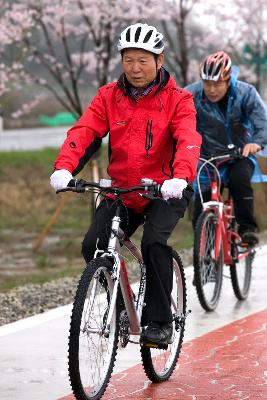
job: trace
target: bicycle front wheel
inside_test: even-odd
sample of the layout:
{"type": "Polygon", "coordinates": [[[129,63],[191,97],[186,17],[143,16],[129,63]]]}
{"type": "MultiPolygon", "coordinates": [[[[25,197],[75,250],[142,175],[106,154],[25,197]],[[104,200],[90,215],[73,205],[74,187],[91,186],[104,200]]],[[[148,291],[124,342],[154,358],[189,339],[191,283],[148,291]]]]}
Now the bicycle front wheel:
{"type": "Polygon", "coordinates": [[[213,212],[207,210],[207,211],[202,212],[198,220],[195,231],[194,244],[194,283],[201,306],[207,311],[213,311],[217,306],[221,292],[223,272],[223,260],[222,249],[221,247],[219,257],[217,261],[215,259],[216,227],[217,224],[215,216],[213,212]]]}
{"type": "Polygon", "coordinates": [[[235,253],[240,260],[235,262],[230,266],[230,273],[232,284],[233,290],[237,299],[241,300],[245,300],[248,296],[249,291],[251,282],[252,272],[252,266],[254,255],[253,251],[249,252],[246,256],[242,257],[242,253],[247,253],[248,249],[241,247],[234,243],[233,245],[235,249],[235,253]]]}
{"type": "Polygon", "coordinates": [[[113,291],[113,283],[110,273],[113,264],[108,260],[103,258],[98,258],[91,261],[87,266],[79,282],[74,302],[71,318],[69,341],[69,376],[73,392],[77,400],[96,400],[100,399],[107,387],[114,365],[118,344],[118,310],[116,304],[113,314],[110,326],[106,326],[107,318],[113,291]]]}
{"type": "Polygon", "coordinates": [[[173,287],[171,297],[171,303],[173,318],[173,332],[172,344],[170,344],[166,350],[153,348],[149,348],[141,346],[141,354],[143,366],[146,374],[151,381],[156,383],[168,380],[172,373],[177,363],[182,345],[184,335],[186,311],[186,288],[184,271],[182,263],[180,258],[175,251],[173,254],[173,287]]]}

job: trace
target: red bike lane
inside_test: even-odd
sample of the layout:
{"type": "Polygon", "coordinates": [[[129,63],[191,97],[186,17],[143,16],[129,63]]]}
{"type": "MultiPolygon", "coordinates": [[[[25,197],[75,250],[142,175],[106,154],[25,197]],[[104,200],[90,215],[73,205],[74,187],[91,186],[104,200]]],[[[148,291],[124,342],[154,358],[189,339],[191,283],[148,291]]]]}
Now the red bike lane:
{"type": "MultiPolygon", "coordinates": [[[[137,365],[113,376],[102,400],[122,399],[149,400],[155,399],[198,400],[213,400],[217,399],[228,400],[232,399],[253,400],[267,400],[267,308],[266,310],[250,315],[195,339],[184,344],[177,368],[169,381],[158,384],[151,383],[146,376],[141,364],[137,365]]],[[[59,400],[76,400],[73,396],[69,395],[59,400]]]]}

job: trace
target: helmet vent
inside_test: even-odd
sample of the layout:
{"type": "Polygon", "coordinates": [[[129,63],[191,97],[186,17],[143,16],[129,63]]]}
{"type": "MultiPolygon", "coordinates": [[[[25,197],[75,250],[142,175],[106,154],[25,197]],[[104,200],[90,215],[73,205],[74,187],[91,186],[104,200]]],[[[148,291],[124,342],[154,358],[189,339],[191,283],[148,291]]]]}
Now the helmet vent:
{"type": "Polygon", "coordinates": [[[153,32],[151,29],[146,35],[143,41],[145,43],[147,43],[151,37],[153,32]]]}
{"type": "Polygon", "coordinates": [[[207,73],[207,63],[205,60],[203,67],[203,71],[206,75],[207,73]]]}
{"type": "Polygon", "coordinates": [[[219,64],[216,69],[214,73],[215,77],[218,73],[219,74],[220,71],[222,67],[222,63],[219,63],[219,64]]]}
{"type": "Polygon", "coordinates": [[[135,42],[137,43],[139,40],[140,35],[141,31],[141,27],[138,27],[135,34],[135,42]]]}
{"type": "Polygon", "coordinates": [[[163,42],[161,41],[157,42],[159,43],[155,43],[157,44],[153,47],[157,49],[158,48],[162,48],[163,46],[163,42]]]}
{"type": "Polygon", "coordinates": [[[126,41],[129,42],[130,42],[130,28],[129,28],[126,33],[126,41]]]}
{"type": "Polygon", "coordinates": [[[214,67],[214,63],[213,61],[210,65],[209,69],[208,70],[208,75],[211,75],[214,67]]]}

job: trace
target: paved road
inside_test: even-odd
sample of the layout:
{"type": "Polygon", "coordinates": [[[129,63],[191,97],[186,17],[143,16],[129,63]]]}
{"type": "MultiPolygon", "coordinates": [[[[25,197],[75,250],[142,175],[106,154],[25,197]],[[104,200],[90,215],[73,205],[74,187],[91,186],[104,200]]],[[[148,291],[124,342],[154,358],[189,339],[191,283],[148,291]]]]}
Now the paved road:
{"type": "MultiPolygon", "coordinates": [[[[32,150],[36,150],[46,148],[60,148],[66,136],[69,126],[61,126],[63,127],[51,128],[34,128],[24,129],[8,130],[0,131],[0,151],[13,151],[32,150]]],[[[105,137],[103,140],[104,144],[109,140],[105,137]]]]}
{"type": "Polygon", "coordinates": [[[24,129],[8,130],[0,131],[0,151],[25,150],[34,150],[41,149],[46,147],[59,148],[63,142],[66,136],[66,133],[69,127],[65,127],[51,128],[34,128],[24,129]]]}
{"type": "MultiPolygon", "coordinates": [[[[224,279],[222,295],[217,310],[212,313],[204,312],[197,301],[195,291],[191,283],[193,271],[191,267],[186,268],[186,274],[188,290],[188,308],[193,310],[187,320],[185,342],[178,368],[170,381],[160,385],[151,384],[146,377],[140,364],[139,348],[134,344],[120,351],[112,381],[104,399],[164,399],[169,398],[183,400],[191,399],[199,400],[232,399],[267,400],[267,293],[266,289],[267,273],[267,245],[257,251],[254,267],[251,291],[247,301],[239,302],[235,299],[229,279],[224,279]]],[[[0,400],[73,400],[67,374],[67,339],[71,306],[65,306],[0,328],[0,363],[1,367],[0,384],[0,400]]]]}

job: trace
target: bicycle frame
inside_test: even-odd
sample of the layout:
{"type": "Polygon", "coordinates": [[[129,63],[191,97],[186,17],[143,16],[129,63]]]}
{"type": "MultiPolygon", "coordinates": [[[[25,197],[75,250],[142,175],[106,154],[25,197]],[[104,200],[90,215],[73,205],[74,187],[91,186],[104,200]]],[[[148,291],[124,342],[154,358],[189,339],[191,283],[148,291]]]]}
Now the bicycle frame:
{"type": "MultiPolygon", "coordinates": [[[[207,202],[203,202],[202,194],[201,197],[203,208],[205,210],[210,209],[216,216],[217,220],[215,238],[215,261],[217,262],[220,256],[221,244],[223,251],[223,260],[226,265],[232,265],[233,261],[241,260],[251,253],[251,249],[247,249],[243,252],[237,255],[237,260],[233,259],[231,244],[233,240],[241,241],[239,234],[231,228],[233,217],[233,200],[231,196],[229,196],[228,200],[224,200],[221,191],[221,182],[218,169],[211,161],[216,159],[225,158],[225,156],[221,157],[215,157],[210,160],[201,160],[206,162],[201,167],[199,173],[206,163],[214,167],[214,173],[211,179],[211,200],[207,202]]],[[[198,179],[198,186],[201,194],[200,184],[198,179]]]]}
{"type": "Polygon", "coordinates": [[[128,237],[124,235],[124,233],[120,227],[121,220],[119,216],[121,206],[118,204],[115,215],[112,219],[111,228],[111,233],[108,244],[107,253],[96,249],[95,257],[99,256],[111,258],[114,260],[114,266],[112,275],[112,279],[114,283],[113,289],[113,293],[107,319],[105,335],[108,335],[111,320],[116,302],[118,290],[118,285],[120,284],[122,294],[129,321],[131,335],[139,335],[141,332],[140,320],[141,321],[142,310],[144,306],[145,286],[146,268],[143,262],[142,256],[140,251],[128,237]],[[136,304],[135,301],[128,277],[126,265],[119,253],[120,243],[122,243],[136,259],[140,265],[141,271],[141,277],[138,296],[136,304]]]}
{"type": "MultiPolygon", "coordinates": [[[[141,335],[141,325],[140,325],[143,307],[146,306],[144,302],[146,286],[146,268],[140,251],[130,239],[125,236],[120,226],[121,221],[120,214],[122,203],[119,201],[116,206],[115,214],[111,222],[111,230],[107,250],[96,249],[94,258],[101,257],[108,258],[113,260],[113,267],[111,277],[113,284],[111,285],[113,292],[107,317],[104,335],[109,336],[110,325],[116,304],[118,289],[120,284],[121,290],[129,322],[129,335],[141,335]],[[133,257],[137,260],[140,266],[140,272],[141,274],[137,301],[134,297],[128,277],[126,265],[119,251],[121,243],[125,246],[133,257]]],[[[72,191],[82,193],[92,188],[108,193],[112,192],[119,199],[120,194],[139,190],[147,192],[145,195],[146,198],[153,199],[157,198],[160,190],[160,185],[148,178],[143,178],[141,181],[142,185],[129,188],[121,188],[111,187],[111,180],[102,179],[100,183],[92,182],[87,182],[83,180],[72,180],[70,186],[57,192],[72,191]]],[[[171,302],[174,308],[175,313],[178,311],[173,298],[171,298],[171,302]]]]}
{"type": "Polygon", "coordinates": [[[240,240],[239,235],[230,228],[233,216],[232,217],[233,207],[233,201],[231,197],[225,202],[219,190],[218,182],[214,180],[211,186],[211,201],[204,203],[203,206],[204,209],[210,209],[216,214],[217,220],[215,238],[215,261],[217,262],[220,256],[221,243],[222,244],[224,261],[225,264],[232,264],[231,243],[233,238],[240,240]]]}

